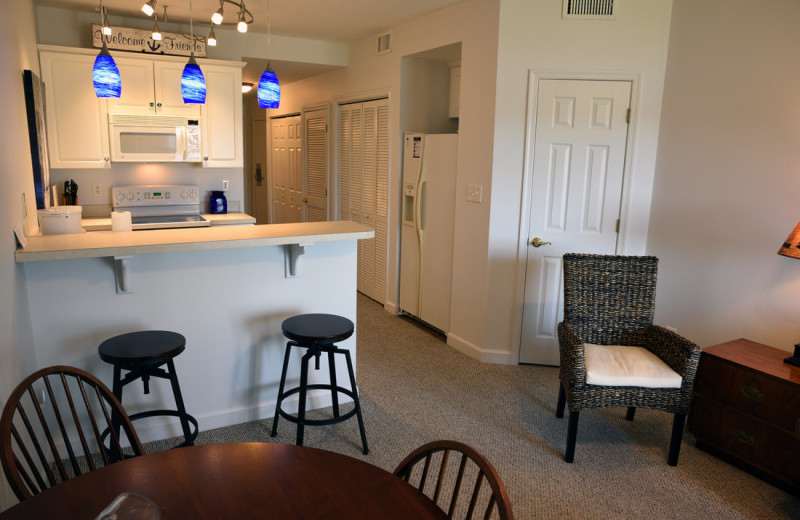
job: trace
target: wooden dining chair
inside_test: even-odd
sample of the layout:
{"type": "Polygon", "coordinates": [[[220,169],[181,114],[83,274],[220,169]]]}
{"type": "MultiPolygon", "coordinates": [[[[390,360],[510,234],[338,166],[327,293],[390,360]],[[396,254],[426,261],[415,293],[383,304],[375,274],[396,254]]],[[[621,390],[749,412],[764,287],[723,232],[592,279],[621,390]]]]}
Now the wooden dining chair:
{"type": "Polygon", "coordinates": [[[470,520],[476,512],[481,512],[478,518],[489,519],[495,515],[501,520],[514,520],[509,498],[506,489],[497,472],[489,460],[473,448],[461,442],[450,440],[439,440],[421,446],[408,455],[394,470],[394,474],[412,485],[428,497],[451,518],[470,520]],[[456,459],[451,466],[451,455],[456,459]]]}
{"type": "Polygon", "coordinates": [[[19,384],[8,399],[0,419],[0,459],[9,484],[20,501],[68,479],[109,464],[124,457],[141,455],[143,451],[139,438],[121,404],[101,381],[89,373],[77,368],[65,366],[54,366],[39,370],[29,376],[19,384]],[[105,445],[102,439],[105,430],[109,439],[105,445]],[[120,425],[120,434],[113,426],[114,422],[120,425]]]}

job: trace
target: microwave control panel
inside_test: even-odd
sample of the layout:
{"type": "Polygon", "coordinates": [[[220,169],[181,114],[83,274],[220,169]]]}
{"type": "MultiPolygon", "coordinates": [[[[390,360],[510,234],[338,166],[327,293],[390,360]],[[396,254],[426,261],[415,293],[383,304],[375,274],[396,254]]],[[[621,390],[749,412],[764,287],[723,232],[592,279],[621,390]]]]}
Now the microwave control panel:
{"type": "Polygon", "coordinates": [[[112,186],[112,200],[114,208],[142,206],[162,206],[192,204],[199,204],[199,187],[195,185],[130,185],[126,186],[112,186]]]}

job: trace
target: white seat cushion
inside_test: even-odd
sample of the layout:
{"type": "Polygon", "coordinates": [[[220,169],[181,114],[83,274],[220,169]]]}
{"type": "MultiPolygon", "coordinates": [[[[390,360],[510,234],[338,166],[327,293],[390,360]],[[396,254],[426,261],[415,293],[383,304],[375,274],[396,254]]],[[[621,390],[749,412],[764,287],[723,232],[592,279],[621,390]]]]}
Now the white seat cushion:
{"type": "Polygon", "coordinates": [[[652,388],[680,388],[683,378],[659,358],[644,348],[618,345],[598,345],[585,343],[585,354],[586,380],[587,384],[607,386],[632,386],[652,388]]]}

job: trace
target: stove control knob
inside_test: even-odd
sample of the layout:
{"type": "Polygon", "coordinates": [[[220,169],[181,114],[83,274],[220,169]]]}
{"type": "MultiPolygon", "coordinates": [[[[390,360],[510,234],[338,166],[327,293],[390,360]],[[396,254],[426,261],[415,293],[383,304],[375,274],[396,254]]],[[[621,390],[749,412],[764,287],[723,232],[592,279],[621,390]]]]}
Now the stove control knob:
{"type": "Polygon", "coordinates": [[[122,192],[118,192],[116,195],[117,202],[118,201],[122,201],[125,197],[123,193],[122,192]]]}
{"type": "Polygon", "coordinates": [[[134,194],[131,192],[129,192],[126,197],[129,200],[133,200],[134,198],[134,194]]]}
{"type": "Polygon", "coordinates": [[[182,190],[184,191],[181,191],[180,195],[182,199],[186,199],[187,198],[187,194],[186,190],[182,190]]]}

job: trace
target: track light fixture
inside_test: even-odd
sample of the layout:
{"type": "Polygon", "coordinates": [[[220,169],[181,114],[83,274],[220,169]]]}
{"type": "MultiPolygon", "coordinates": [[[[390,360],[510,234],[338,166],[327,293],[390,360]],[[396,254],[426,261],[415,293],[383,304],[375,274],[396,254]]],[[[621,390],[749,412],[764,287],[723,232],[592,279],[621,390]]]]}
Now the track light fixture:
{"type": "Polygon", "coordinates": [[[237,22],[237,29],[242,33],[247,32],[248,27],[253,21],[253,15],[245,6],[244,0],[220,0],[220,6],[218,10],[211,15],[211,22],[214,24],[219,25],[223,23],[224,11],[224,4],[227,3],[236,6],[238,15],[237,22]]]}
{"type": "Polygon", "coordinates": [[[157,14],[155,14],[154,17],[154,25],[151,37],[154,41],[158,41],[162,40],[162,35],[159,28],[157,20],[157,14]]]}
{"type": "Polygon", "coordinates": [[[224,14],[224,0],[220,0],[220,6],[218,10],[212,15],[211,19],[212,23],[218,25],[222,23],[224,14]]]}
{"type": "Polygon", "coordinates": [[[207,44],[210,46],[216,46],[217,44],[217,40],[215,35],[214,30],[213,24],[212,23],[211,28],[209,35],[207,39],[207,44]]]}
{"type": "Polygon", "coordinates": [[[109,36],[113,33],[107,17],[107,10],[101,6],[102,22],[102,34],[105,36],[109,36]]]}
{"type": "Polygon", "coordinates": [[[157,3],[157,0],[149,0],[141,8],[144,13],[148,16],[152,16],[155,11],[155,7],[157,3]]]}

